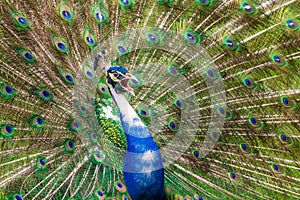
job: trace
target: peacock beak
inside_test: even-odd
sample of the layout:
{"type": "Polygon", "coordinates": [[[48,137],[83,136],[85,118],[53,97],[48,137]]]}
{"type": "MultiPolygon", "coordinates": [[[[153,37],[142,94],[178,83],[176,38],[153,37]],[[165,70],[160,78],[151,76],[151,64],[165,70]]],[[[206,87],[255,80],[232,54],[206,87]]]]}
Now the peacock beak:
{"type": "Polygon", "coordinates": [[[135,96],[134,91],[134,90],[130,85],[130,81],[134,82],[132,83],[137,83],[138,81],[138,79],[134,76],[129,73],[125,73],[127,74],[122,76],[124,77],[120,80],[119,84],[122,88],[123,89],[128,92],[134,96],[135,96]]]}

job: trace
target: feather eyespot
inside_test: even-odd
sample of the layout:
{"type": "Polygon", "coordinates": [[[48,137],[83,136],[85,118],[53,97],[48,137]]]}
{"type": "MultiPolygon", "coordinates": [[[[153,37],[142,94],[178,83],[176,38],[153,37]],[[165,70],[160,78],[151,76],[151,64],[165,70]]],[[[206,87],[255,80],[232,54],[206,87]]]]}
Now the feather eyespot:
{"type": "Polygon", "coordinates": [[[13,200],[23,200],[22,195],[18,194],[14,194],[16,195],[13,195],[13,200]]]}
{"type": "Polygon", "coordinates": [[[128,9],[132,7],[134,3],[133,0],[119,0],[119,2],[120,6],[121,6],[126,9],[128,9]]]}
{"type": "Polygon", "coordinates": [[[28,28],[29,26],[28,20],[27,19],[23,13],[19,11],[15,10],[10,10],[10,13],[13,19],[14,23],[16,26],[17,27],[23,29],[28,28]]]}
{"type": "Polygon", "coordinates": [[[36,160],[36,168],[40,170],[45,170],[47,167],[47,161],[46,157],[38,157],[36,160]]]}
{"type": "Polygon", "coordinates": [[[284,174],[284,172],[282,168],[278,165],[273,163],[269,163],[271,164],[269,165],[273,174],[276,176],[280,176],[284,174]]]}
{"type": "Polygon", "coordinates": [[[286,134],[282,132],[281,131],[278,135],[278,140],[279,138],[280,143],[286,146],[289,146],[293,144],[292,138],[290,137],[286,134]]]}
{"type": "Polygon", "coordinates": [[[73,119],[71,119],[68,126],[70,130],[74,131],[75,132],[79,132],[82,128],[81,124],[77,121],[73,119]]]}
{"type": "Polygon", "coordinates": [[[65,39],[62,38],[54,34],[52,34],[52,43],[56,50],[57,50],[62,53],[66,53],[66,55],[69,51],[68,46],[65,40],[65,39]]]}
{"type": "Polygon", "coordinates": [[[254,116],[248,116],[248,121],[251,126],[259,130],[262,129],[264,124],[263,123],[263,122],[258,119],[254,116]]]}
{"type": "Polygon", "coordinates": [[[214,81],[218,81],[221,77],[221,76],[218,72],[218,71],[212,68],[209,68],[205,70],[204,73],[205,76],[214,81]]]}
{"type": "Polygon", "coordinates": [[[65,2],[63,2],[58,5],[58,12],[61,18],[65,21],[69,23],[73,21],[74,19],[75,13],[74,15],[73,9],[70,5],[65,2]]]}
{"type": "Polygon", "coordinates": [[[119,54],[120,55],[124,55],[128,53],[129,53],[129,51],[127,47],[123,44],[121,43],[123,42],[120,42],[116,45],[116,49],[119,54]]]}
{"type": "Polygon", "coordinates": [[[10,124],[0,124],[0,132],[3,138],[5,139],[9,139],[13,138],[14,134],[14,130],[15,130],[14,126],[13,126],[10,124]]]}
{"type": "Polygon", "coordinates": [[[26,63],[31,63],[35,62],[35,58],[33,54],[26,48],[22,47],[20,47],[16,49],[19,56],[24,59],[26,63]]]}
{"type": "Polygon", "coordinates": [[[254,80],[254,79],[248,76],[247,76],[242,79],[242,83],[248,88],[252,89],[256,89],[258,86],[258,85],[254,80]]]}
{"type": "Polygon", "coordinates": [[[296,106],[296,104],[294,100],[287,96],[281,96],[280,99],[281,104],[285,107],[289,109],[294,109],[296,106]]]}
{"type": "Polygon", "coordinates": [[[165,5],[166,4],[170,4],[171,2],[171,0],[158,0],[157,2],[160,4],[165,5]]]}
{"type": "Polygon", "coordinates": [[[61,77],[65,83],[73,85],[75,84],[74,79],[74,78],[71,72],[67,69],[58,68],[59,73],[61,77]]]}
{"type": "Polygon", "coordinates": [[[180,123],[176,120],[171,119],[170,121],[169,119],[168,125],[169,129],[174,132],[178,131],[180,127],[180,123]]]}
{"type": "Polygon", "coordinates": [[[185,41],[191,44],[197,44],[200,40],[200,35],[199,37],[198,33],[195,32],[188,29],[188,31],[187,29],[184,33],[184,37],[185,41]]]}
{"type": "Polygon", "coordinates": [[[234,181],[238,181],[239,179],[238,175],[232,172],[228,172],[228,177],[229,175],[230,180],[234,181]]]}
{"type": "Polygon", "coordinates": [[[106,195],[105,194],[100,188],[96,188],[93,194],[95,196],[93,197],[99,200],[103,200],[106,199],[106,195]]]}
{"type": "Polygon", "coordinates": [[[181,75],[181,72],[179,68],[176,64],[172,63],[167,67],[167,73],[173,76],[177,76],[181,75]]]}
{"type": "Polygon", "coordinates": [[[44,88],[39,88],[35,90],[34,93],[45,102],[47,103],[48,102],[53,98],[53,94],[48,90],[44,88]]]}
{"type": "Polygon", "coordinates": [[[146,34],[146,38],[148,42],[149,43],[154,44],[158,44],[160,42],[160,38],[158,33],[154,32],[147,32],[146,34]]]}
{"type": "Polygon", "coordinates": [[[88,27],[82,32],[82,36],[84,40],[84,41],[88,46],[89,47],[92,49],[97,45],[97,40],[94,34],[91,32],[89,27],[88,27]]]}
{"type": "Polygon", "coordinates": [[[95,151],[93,154],[92,158],[92,162],[95,164],[101,164],[105,158],[105,155],[103,151],[95,151]]]}
{"type": "Polygon", "coordinates": [[[123,182],[119,181],[118,180],[115,184],[115,188],[120,192],[123,193],[127,192],[127,188],[123,182]]]}
{"type": "Polygon", "coordinates": [[[214,141],[217,141],[218,140],[220,136],[220,132],[215,131],[211,131],[210,130],[209,135],[214,141]]]}
{"type": "Polygon", "coordinates": [[[271,61],[276,65],[281,67],[285,67],[287,64],[286,58],[281,54],[279,53],[274,52],[276,53],[272,53],[270,57],[271,57],[271,61]]]}
{"type": "Polygon", "coordinates": [[[99,24],[104,25],[108,22],[108,15],[107,11],[98,4],[99,5],[94,5],[96,6],[92,7],[92,12],[94,17],[99,24]]]}
{"type": "Polygon", "coordinates": [[[295,19],[286,19],[285,22],[284,22],[288,29],[289,28],[291,30],[295,31],[299,30],[300,26],[299,27],[299,22],[295,19]]]}
{"type": "Polygon", "coordinates": [[[44,128],[46,122],[47,121],[40,116],[38,115],[33,115],[30,120],[30,124],[36,129],[40,130],[44,128]]]}
{"type": "Polygon", "coordinates": [[[0,95],[6,99],[8,100],[12,99],[15,95],[16,93],[15,89],[10,86],[11,85],[1,84],[0,82],[0,95]]]}
{"type": "Polygon", "coordinates": [[[217,107],[217,112],[220,116],[225,118],[226,119],[231,119],[232,117],[232,112],[227,109],[227,108],[220,106],[217,107]]]}
{"type": "Polygon", "coordinates": [[[207,7],[212,5],[212,1],[210,0],[196,0],[196,3],[204,7],[207,7]]]}
{"type": "Polygon", "coordinates": [[[142,117],[148,118],[152,116],[152,112],[151,108],[145,105],[140,105],[137,110],[138,115],[142,117]]]}
{"type": "Polygon", "coordinates": [[[72,140],[69,139],[65,141],[64,148],[67,152],[74,152],[75,147],[76,143],[72,140]]]}
{"type": "Polygon", "coordinates": [[[223,43],[227,49],[233,50],[236,51],[234,50],[238,50],[240,49],[240,45],[236,39],[229,37],[225,37],[223,41],[223,43]]]}
{"type": "Polygon", "coordinates": [[[243,11],[248,14],[255,14],[257,10],[256,9],[256,4],[255,4],[250,1],[241,1],[240,6],[243,11]]]}

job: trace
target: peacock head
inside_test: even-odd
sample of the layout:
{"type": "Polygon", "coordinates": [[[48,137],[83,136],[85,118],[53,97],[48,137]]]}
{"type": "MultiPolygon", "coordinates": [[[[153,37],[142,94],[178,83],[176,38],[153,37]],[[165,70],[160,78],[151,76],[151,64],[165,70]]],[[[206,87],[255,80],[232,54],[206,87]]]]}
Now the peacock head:
{"type": "Polygon", "coordinates": [[[134,90],[130,85],[130,81],[137,82],[138,82],[138,79],[134,76],[129,73],[127,69],[121,66],[111,66],[107,71],[107,83],[110,89],[111,91],[111,89],[115,90],[115,92],[119,93],[128,92],[133,95],[134,95],[134,90]]]}

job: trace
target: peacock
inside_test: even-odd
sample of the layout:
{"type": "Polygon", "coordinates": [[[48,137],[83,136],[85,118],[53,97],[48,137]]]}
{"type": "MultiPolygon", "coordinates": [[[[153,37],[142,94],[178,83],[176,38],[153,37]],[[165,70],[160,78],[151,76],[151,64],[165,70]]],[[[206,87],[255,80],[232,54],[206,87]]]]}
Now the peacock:
{"type": "Polygon", "coordinates": [[[38,199],[75,200],[172,200],[263,199],[300,199],[300,72],[300,2],[295,0],[73,0],[0,0],[0,200],[34,200],[38,199]]]}

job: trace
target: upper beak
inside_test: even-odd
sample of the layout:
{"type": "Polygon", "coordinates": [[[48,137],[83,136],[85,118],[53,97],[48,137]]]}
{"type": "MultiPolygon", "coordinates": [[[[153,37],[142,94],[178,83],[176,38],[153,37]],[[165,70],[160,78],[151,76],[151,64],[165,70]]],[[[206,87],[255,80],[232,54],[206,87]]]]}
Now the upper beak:
{"type": "Polygon", "coordinates": [[[134,91],[134,90],[130,85],[130,81],[137,82],[138,82],[138,79],[136,77],[129,73],[127,73],[127,74],[123,76],[122,80],[120,80],[120,86],[125,90],[134,96],[135,96],[134,91]]]}

